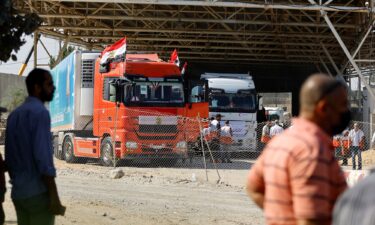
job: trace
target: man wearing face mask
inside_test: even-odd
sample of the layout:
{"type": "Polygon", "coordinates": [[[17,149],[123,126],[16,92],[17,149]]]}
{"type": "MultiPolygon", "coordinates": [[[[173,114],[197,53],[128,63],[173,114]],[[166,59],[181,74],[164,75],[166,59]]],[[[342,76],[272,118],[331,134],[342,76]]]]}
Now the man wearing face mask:
{"type": "Polygon", "coordinates": [[[337,161],[335,160],[331,137],[342,132],[347,126],[350,120],[350,113],[348,105],[346,84],[340,81],[323,74],[317,74],[308,78],[301,88],[300,97],[300,116],[293,120],[293,129],[288,129],[271,140],[250,171],[247,182],[247,192],[251,199],[264,210],[266,220],[268,225],[286,224],[291,225],[329,225],[332,221],[332,212],[334,204],[339,195],[347,188],[345,177],[337,161]]]}

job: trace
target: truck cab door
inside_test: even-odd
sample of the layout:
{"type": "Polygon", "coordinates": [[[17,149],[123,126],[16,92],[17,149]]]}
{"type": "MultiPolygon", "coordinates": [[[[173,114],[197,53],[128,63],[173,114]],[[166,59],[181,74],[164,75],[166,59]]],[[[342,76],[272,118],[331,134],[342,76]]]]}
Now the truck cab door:
{"type": "Polygon", "coordinates": [[[208,82],[205,80],[192,80],[188,82],[187,100],[187,105],[186,103],[187,111],[187,117],[195,117],[199,115],[202,118],[208,118],[209,109],[208,102],[208,82]]]}

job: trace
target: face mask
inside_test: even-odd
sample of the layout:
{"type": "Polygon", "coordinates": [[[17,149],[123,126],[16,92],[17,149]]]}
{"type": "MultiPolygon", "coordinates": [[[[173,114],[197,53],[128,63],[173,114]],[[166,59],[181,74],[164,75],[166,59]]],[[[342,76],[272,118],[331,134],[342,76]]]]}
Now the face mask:
{"type": "Polygon", "coordinates": [[[339,134],[349,125],[351,118],[351,113],[348,109],[347,111],[341,113],[340,116],[340,123],[338,124],[333,126],[332,129],[333,135],[335,135],[339,134]]]}

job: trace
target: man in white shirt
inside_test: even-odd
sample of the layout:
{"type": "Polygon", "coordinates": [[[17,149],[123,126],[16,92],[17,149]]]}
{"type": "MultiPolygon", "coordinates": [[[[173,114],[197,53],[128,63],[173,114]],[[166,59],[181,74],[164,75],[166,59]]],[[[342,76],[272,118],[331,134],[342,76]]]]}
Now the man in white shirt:
{"type": "Polygon", "coordinates": [[[221,118],[221,114],[217,114],[214,120],[211,120],[210,125],[210,133],[213,134],[213,138],[211,142],[211,150],[213,151],[213,155],[214,161],[218,162],[218,158],[220,157],[220,142],[221,124],[220,125],[221,118]]]}
{"type": "Polygon", "coordinates": [[[224,163],[232,163],[231,159],[230,147],[232,143],[232,138],[233,134],[232,129],[230,125],[228,120],[227,120],[224,125],[221,129],[220,143],[221,145],[221,162],[224,163]]]}
{"type": "Polygon", "coordinates": [[[371,140],[371,145],[372,149],[375,149],[375,132],[374,132],[372,137],[371,140]]]}
{"type": "Polygon", "coordinates": [[[364,146],[364,132],[360,129],[358,123],[354,123],[353,128],[349,133],[349,137],[351,142],[351,152],[352,158],[353,170],[357,169],[356,168],[356,161],[355,157],[357,154],[358,162],[358,170],[361,170],[362,168],[362,161],[361,152],[364,146]]]}
{"type": "Polygon", "coordinates": [[[274,123],[275,124],[271,127],[270,132],[270,136],[271,138],[283,132],[285,130],[278,124],[278,120],[275,120],[274,123]]]}

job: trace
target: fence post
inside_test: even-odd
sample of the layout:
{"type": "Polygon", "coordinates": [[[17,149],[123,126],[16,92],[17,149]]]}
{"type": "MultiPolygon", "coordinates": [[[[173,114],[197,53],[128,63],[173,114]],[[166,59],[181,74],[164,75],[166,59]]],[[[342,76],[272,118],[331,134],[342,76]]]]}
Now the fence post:
{"type": "Polygon", "coordinates": [[[112,140],[113,156],[113,167],[116,168],[116,144],[117,128],[118,112],[119,106],[120,108],[120,103],[116,101],[115,119],[114,130],[114,136],[112,140]]]}
{"type": "MultiPolygon", "coordinates": [[[[199,112],[198,115],[199,121],[198,119],[200,129],[201,133],[200,131],[201,136],[202,148],[204,160],[205,160],[204,148],[203,143],[203,138],[207,146],[209,152],[216,171],[219,179],[218,179],[217,183],[219,183],[221,181],[221,177],[215,161],[212,154],[209,144],[205,138],[203,136],[201,122],[199,115],[199,112]]],[[[204,161],[205,163],[207,162],[205,161],[204,161]]],[[[208,181],[208,178],[207,179],[208,181]]]]}
{"type": "Polygon", "coordinates": [[[205,153],[203,140],[204,136],[203,138],[203,132],[202,134],[203,130],[201,125],[200,116],[200,115],[199,112],[197,118],[199,126],[200,139],[202,151],[204,165],[206,176],[206,181],[208,181],[208,174],[206,161],[205,157],[205,153]]]}

